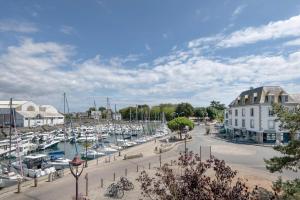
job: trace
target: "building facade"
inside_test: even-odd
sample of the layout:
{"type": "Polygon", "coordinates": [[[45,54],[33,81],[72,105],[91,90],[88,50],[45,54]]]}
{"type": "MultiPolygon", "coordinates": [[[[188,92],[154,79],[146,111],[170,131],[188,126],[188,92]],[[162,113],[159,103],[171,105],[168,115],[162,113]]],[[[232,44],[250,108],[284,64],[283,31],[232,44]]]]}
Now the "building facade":
{"type": "MultiPolygon", "coordinates": [[[[50,105],[38,105],[31,101],[14,101],[12,102],[12,106],[14,117],[14,123],[18,127],[32,127],[44,125],[52,125],[63,124],[64,122],[64,116],[57,111],[57,109],[50,105]]],[[[4,127],[10,124],[10,108],[9,101],[0,101],[0,125],[4,127]]]]}
{"type": "Polygon", "coordinates": [[[280,122],[276,121],[276,117],[273,112],[272,105],[273,103],[277,103],[281,104],[290,109],[296,108],[295,106],[299,105],[299,95],[293,95],[289,94],[279,86],[263,86],[265,87],[253,88],[243,92],[230,104],[228,109],[225,110],[225,125],[226,133],[232,137],[232,138],[260,143],[269,143],[288,142],[288,132],[285,130],[281,130],[279,126],[280,122]]]}

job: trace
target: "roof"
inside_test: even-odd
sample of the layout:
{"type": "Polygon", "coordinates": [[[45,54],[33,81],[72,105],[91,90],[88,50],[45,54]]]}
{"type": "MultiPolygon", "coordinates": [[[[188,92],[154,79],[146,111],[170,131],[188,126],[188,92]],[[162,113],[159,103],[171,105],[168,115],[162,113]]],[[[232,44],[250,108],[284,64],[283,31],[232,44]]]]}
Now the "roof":
{"type": "MultiPolygon", "coordinates": [[[[12,107],[15,108],[28,102],[29,101],[17,101],[13,100],[12,103],[12,107]]],[[[10,101],[0,101],[0,108],[10,108],[10,101]]]]}
{"type": "MultiPolygon", "coordinates": [[[[232,107],[244,105],[251,105],[264,103],[267,95],[274,95],[276,100],[275,99],[275,103],[279,97],[279,96],[284,95],[288,95],[286,91],[284,90],[279,86],[264,86],[256,88],[251,88],[248,90],[244,91],[234,100],[229,104],[229,107],[232,107]]],[[[291,100],[294,98],[288,98],[291,100]]]]}
{"type": "Polygon", "coordinates": [[[291,94],[289,95],[291,98],[291,103],[300,103],[300,94],[291,94]]]}
{"type": "Polygon", "coordinates": [[[63,117],[63,115],[57,112],[55,113],[44,112],[38,111],[15,111],[25,117],[32,118],[36,117],[37,115],[41,115],[41,117],[63,117]]]}

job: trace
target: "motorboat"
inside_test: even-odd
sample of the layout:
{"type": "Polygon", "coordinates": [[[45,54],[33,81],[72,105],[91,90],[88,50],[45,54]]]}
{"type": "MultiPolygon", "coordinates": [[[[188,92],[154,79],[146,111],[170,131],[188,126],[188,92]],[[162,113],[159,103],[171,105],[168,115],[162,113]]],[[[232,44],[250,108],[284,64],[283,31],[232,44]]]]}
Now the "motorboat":
{"type": "Polygon", "coordinates": [[[61,141],[55,140],[50,140],[45,142],[44,142],[40,144],[39,143],[38,149],[40,150],[44,150],[51,147],[55,146],[61,141]]]}
{"type": "Polygon", "coordinates": [[[47,162],[48,158],[49,157],[45,154],[32,154],[34,155],[29,155],[24,157],[22,163],[18,162],[13,162],[12,165],[15,169],[19,171],[23,171],[24,176],[27,176],[32,178],[44,176],[56,171],[54,167],[51,166],[49,167],[47,162]]]}
{"type": "Polygon", "coordinates": [[[86,153],[86,151],[82,151],[81,154],[82,158],[93,159],[100,157],[105,155],[105,153],[96,151],[97,150],[89,149],[88,149],[86,153]]]}
{"type": "Polygon", "coordinates": [[[104,147],[100,149],[99,150],[99,151],[107,155],[108,154],[112,154],[113,153],[118,152],[118,150],[111,147],[104,147]]]}

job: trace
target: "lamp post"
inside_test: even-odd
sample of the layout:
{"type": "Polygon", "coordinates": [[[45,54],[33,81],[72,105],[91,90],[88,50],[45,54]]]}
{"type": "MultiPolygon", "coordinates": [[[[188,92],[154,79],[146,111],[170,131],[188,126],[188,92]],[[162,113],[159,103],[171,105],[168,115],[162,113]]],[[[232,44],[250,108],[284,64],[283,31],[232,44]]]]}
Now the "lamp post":
{"type": "Polygon", "coordinates": [[[73,159],[73,160],[69,162],[69,164],[70,170],[73,176],[75,177],[76,181],[76,200],[78,200],[78,180],[80,176],[83,171],[83,165],[82,165],[84,161],[80,159],[80,158],[77,154],[73,159]]]}
{"type": "Polygon", "coordinates": [[[88,167],[87,158],[87,149],[88,145],[87,140],[87,134],[85,134],[86,138],[85,147],[85,167],[88,167]]]}

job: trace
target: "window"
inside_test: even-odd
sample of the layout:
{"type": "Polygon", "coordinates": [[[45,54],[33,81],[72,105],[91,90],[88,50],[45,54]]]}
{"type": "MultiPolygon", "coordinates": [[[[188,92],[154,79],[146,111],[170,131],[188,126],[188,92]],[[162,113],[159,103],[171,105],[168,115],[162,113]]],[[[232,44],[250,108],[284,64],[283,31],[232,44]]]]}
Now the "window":
{"type": "Polygon", "coordinates": [[[242,119],[242,127],[245,127],[245,119],[242,119]]]}
{"type": "Polygon", "coordinates": [[[271,129],[275,129],[275,124],[274,120],[269,120],[268,123],[268,128],[271,129]]]}
{"type": "Polygon", "coordinates": [[[285,95],[285,99],[284,97],[286,103],[287,101],[288,103],[288,95],[285,95]]]}
{"type": "Polygon", "coordinates": [[[253,96],[253,103],[256,103],[257,99],[256,95],[254,98],[253,96]]]}
{"type": "Polygon", "coordinates": [[[282,103],[288,102],[288,95],[280,95],[279,97],[279,101],[282,103]]]}
{"type": "Polygon", "coordinates": [[[251,119],[250,122],[250,128],[254,128],[254,119],[251,119]]]}
{"type": "Polygon", "coordinates": [[[228,120],[225,120],[225,125],[228,125],[228,120]]]}
{"type": "Polygon", "coordinates": [[[232,125],[232,119],[230,119],[229,122],[230,125],[232,125]]]}
{"type": "Polygon", "coordinates": [[[269,97],[269,101],[270,103],[274,103],[275,98],[274,95],[270,95],[269,97]]]}
{"type": "Polygon", "coordinates": [[[238,121],[239,120],[235,119],[235,126],[238,126],[238,121]]]}
{"type": "Polygon", "coordinates": [[[254,115],[254,108],[251,108],[250,111],[250,116],[253,117],[254,115]]]}
{"type": "Polygon", "coordinates": [[[274,112],[272,107],[269,107],[269,117],[270,117],[274,116],[274,112]]]}
{"type": "Polygon", "coordinates": [[[238,109],[235,109],[235,116],[238,116],[238,109]]]}
{"type": "Polygon", "coordinates": [[[242,115],[244,118],[245,114],[245,108],[242,108],[242,115]]]}
{"type": "Polygon", "coordinates": [[[225,118],[228,118],[228,113],[226,111],[225,118]]]}
{"type": "Polygon", "coordinates": [[[232,110],[229,110],[229,115],[232,115],[232,110]]]}

